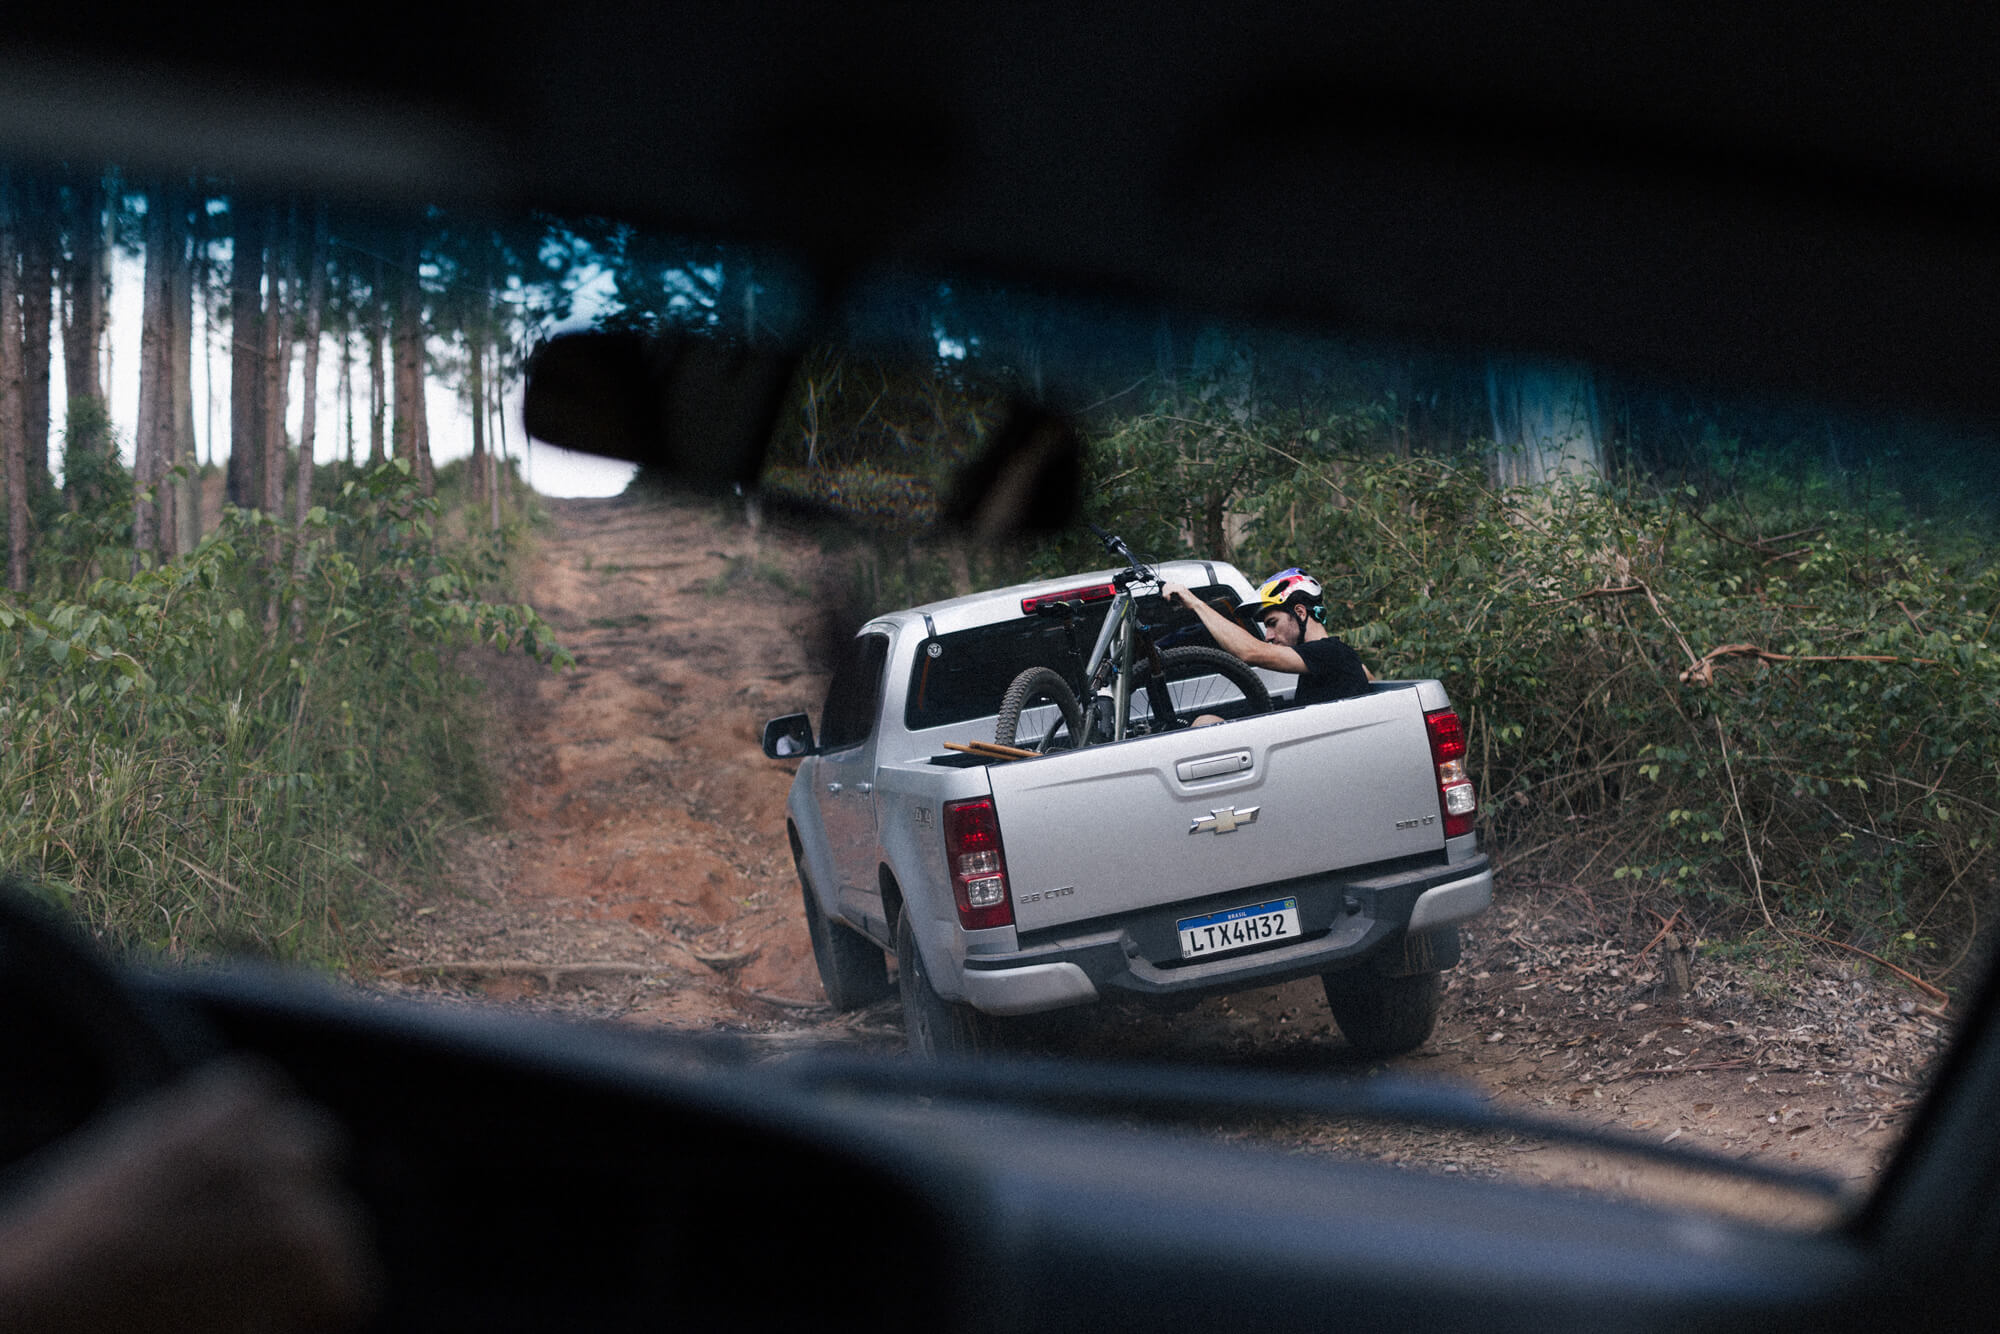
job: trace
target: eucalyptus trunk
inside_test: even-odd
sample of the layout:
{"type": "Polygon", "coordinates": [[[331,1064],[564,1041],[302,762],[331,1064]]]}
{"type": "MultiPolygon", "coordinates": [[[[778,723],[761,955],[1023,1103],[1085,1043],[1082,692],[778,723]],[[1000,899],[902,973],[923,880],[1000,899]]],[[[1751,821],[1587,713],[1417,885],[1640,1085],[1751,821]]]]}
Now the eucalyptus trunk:
{"type": "Polygon", "coordinates": [[[490,466],[483,407],[485,401],[484,382],[485,345],[478,333],[468,333],[466,341],[469,355],[467,395],[471,406],[472,452],[469,468],[469,498],[475,502],[483,500],[490,487],[490,466]]]}
{"type": "Polygon", "coordinates": [[[315,207],[308,250],[303,359],[301,383],[301,428],[295,477],[293,523],[297,531],[293,555],[292,574],[294,590],[291,614],[292,633],[299,636],[304,618],[303,584],[306,572],[307,545],[304,531],[312,500],[312,472],[316,443],[317,383],[322,313],[325,301],[326,283],[323,211],[315,207]]]}
{"type": "Polygon", "coordinates": [[[397,276],[394,332],[395,376],[394,433],[397,456],[408,459],[424,496],[434,495],[435,483],[429,450],[424,397],[424,348],[419,271],[421,259],[417,235],[411,231],[406,238],[404,252],[397,276]]]}
{"type": "Polygon", "coordinates": [[[1604,470],[1597,398],[1592,374],[1583,367],[1494,362],[1488,364],[1488,395],[1493,427],[1494,452],[1491,457],[1495,481],[1502,486],[1542,487],[1563,479],[1600,479],[1604,470]]]}
{"type": "Polygon", "coordinates": [[[135,426],[133,476],[134,490],[132,543],[136,554],[160,551],[162,531],[172,526],[163,522],[160,492],[166,466],[163,459],[171,453],[172,413],[168,348],[172,340],[168,270],[172,230],[168,220],[174,206],[165,189],[150,190],[143,229],[144,264],[137,420],[135,426]]]}
{"type": "Polygon", "coordinates": [[[371,326],[367,333],[369,368],[369,407],[370,433],[369,466],[371,470],[381,465],[387,457],[386,430],[388,391],[386,380],[385,352],[383,332],[379,323],[371,326]]]}
{"type": "Polygon", "coordinates": [[[389,398],[385,354],[388,297],[383,263],[377,258],[376,279],[370,294],[369,310],[370,318],[367,334],[370,377],[370,443],[369,466],[371,471],[384,463],[387,457],[387,411],[389,398]]]}
{"type": "Polygon", "coordinates": [[[192,550],[199,542],[202,529],[200,508],[201,486],[197,469],[195,424],[192,387],[195,270],[193,249],[197,237],[187,229],[187,212],[185,208],[174,215],[177,233],[169,282],[169,298],[174,336],[167,349],[171,423],[167,468],[181,470],[167,483],[173,495],[173,525],[162,541],[170,541],[169,554],[178,555],[192,550]]]}
{"type": "Polygon", "coordinates": [[[67,243],[63,271],[62,330],[67,402],[65,417],[66,482],[72,508],[94,497],[83,494],[95,483],[79,483],[79,477],[96,477],[99,463],[108,462],[111,446],[99,351],[107,317],[105,224],[106,192],[102,176],[78,175],[70,181],[64,221],[67,243]]]}
{"type": "Polygon", "coordinates": [[[237,200],[232,204],[233,227],[230,290],[230,344],[231,354],[230,425],[231,446],[227,470],[227,492],[230,502],[242,508],[255,508],[262,494],[262,458],[264,447],[264,310],[262,293],[265,238],[264,214],[237,200]]]}
{"type": "Polygon", "coordinates": [[[28,480],[22,410],[22,349],[19,284],[16,277],[18,242],[11,172],[0,166],[0,490],[4,490],[7,520],[7,585],[18,593],[27,588],[29,537],[28,480]]]}
{"type": "Polygon", "coordinates": [[[49,456],[51,426],[52,327],[54,318],[55,259],[59,241],[59,219],[51,204],[51,184],[45,176],[35,175],[17,181],[17,227],[21,249],[23,336],[23,421],[28,481],[31,496],[44,495],[53,487],[49,456]]]}
{"type": "MultiPolygon", "coordinates": [[[[261,507],[270,518],[277,519],[283,514],[286,401],[289,361],[289,313],[287,306],[291,285],[283,255],[286,240],[279,211],[274,208],[269,215],[268,302],[264,327],[262,396],[263,400],[262,484],[261,507]]],[[[268,545],[275,560],[277,540],[275,529],[268,545]]]]}
{"type": "MultiPolygon", "coordinates": [[[[487,497],[491,530],[500,531],[502,521],[500,496],[501,478],[501,452],[504,446],[500,436],[496,434],[490,436],[488,455],[487,497]]],[[[493,348],[494,374],[490,380],[493,396],[497,398],[500,360],[499,348],[493,348]]],[[[483,398],[477,409],[478,416],[485,418],[489,404],[483,398]]],[[[494,423],[498,424],[497,412],[494,423]]]]}
{"type": "Polygon", "coordinates": [[[350,331],[343,327],[340,337],[341,360],[338,375],[336,395],[341,404],[344,420],[344,461],[350,471],[357,465],[357,437],[354,395],[353,354],[350,331]]]}
{"type": "Polygon", "coordinates": [[[312,489],[312,469],[316,439],[317,379],[322,315],[326,292],[323,214],[315,210],[313,233],[307,254],[308,276],[306,301],[301,398],[302,420],[295,485],[294,524],[302,528],[311,507],[312,489]]]}

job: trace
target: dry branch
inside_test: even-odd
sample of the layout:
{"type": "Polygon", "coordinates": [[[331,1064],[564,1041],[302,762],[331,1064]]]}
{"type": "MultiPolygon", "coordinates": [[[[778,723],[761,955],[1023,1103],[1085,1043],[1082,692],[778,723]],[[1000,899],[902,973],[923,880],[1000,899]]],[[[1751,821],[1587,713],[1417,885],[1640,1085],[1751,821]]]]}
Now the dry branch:
{"type": "Polygon", "coordinates": [[[1656,934],[1637,954],[1633,956],[1635,961],[1643,957],[1656,945],[1669,934],[1681,915],[1681,910],[1676,908],[1672,916],[1664,919],[1661,928],[1656,934]]]}
{"type": "Polygon", "coordinates": [[[1907,971],[1868,951],[1847,943],[1809,932],[1799,932],[1798,934],[1819,942],[1847,950],[1888,969],[1943,1005],[1948,1004],[1950,999],[1948,993],[1907,971]]]}
{"type": "Polygon", "coordinates": [[[1722,531],[1702,518],[1700,514],[1690,509],[1686,513],[1701,527],[1720,540],[1763,555],[1767,558],[1763,563],[1767,565],[1779,560],[1798,558],[1810,553],[1809,547],[1783,552],[1772,544],[1819,533],[1823,529],[1815,527],[1798,530],[1759,541],[1741,539],[1722,531]]]}
{"type": "Polygon", "coordinates": [[[1592,589],[1576,595],[1530,604],[1528,609],[1537,609],[1561,605],[1596,597],[1615,596],[1643,593],[1647,590],[1643,585],[1630,585],[1592,589]]]}
{"type": "Polygon", "coordinates": [[[1736,643],[1718,646],[1696,659],[1690,667],[1678,675],[1682,684],[1705,686],[1713,684],[1716,665],[1727,657],[1753,657],[1763,664],[1818,662],[1904,663],[1915,665],[1939,665],[1938,660],[1925,658],[1906,658],[1894,655],[1851,654],[1845,655],[1794,655],[1775,652],[1750,643],[1736,643]]]}
{"type": "Polygon", "coordinates": [[[553,991],[568,985],[586,985],[592,980],[607,980],[614,977],[637,978],[671,972],[670,965],[607,961],[564,963],[546,963],[518,960],[466,960],[412,965],[389,969],[380,976],[397,981],[412,981],[429,979],[457,979],[477,982],[506,977],[538,977],[553,991]]]}

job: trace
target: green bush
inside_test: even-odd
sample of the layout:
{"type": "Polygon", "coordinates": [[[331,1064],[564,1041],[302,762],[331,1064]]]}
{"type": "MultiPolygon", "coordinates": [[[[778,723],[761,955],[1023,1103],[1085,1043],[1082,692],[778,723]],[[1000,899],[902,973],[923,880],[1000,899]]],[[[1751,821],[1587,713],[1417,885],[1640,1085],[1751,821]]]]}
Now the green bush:
{"type": "Polygon", "coordinates": [[[481,811],[492,801],[458,655],[470,645],[516,646],[557,663],[567,659],[533,611],[480,599],[495,559],[445,555],[434,541],[438,504],[420,497],[404,466],[390,465],[345,486],[335,503],[314,509],[302,531],[234,508],[192,554],[156,568],[102,547],[94,567],[109,572],[71,590],[0,602],[0,862],[40,882],[107,945],[184,956],[236,949],[321,962],[351,958],[397,870],[434,853],[438,830],[481,811]]]}
{"type": "Polygon", "coordinates": [[[1516,856],[1555,846],[1581,867],[1701,908],[1709,918],[1780,922],[1896,951],[1970,931],[1995,879],[1989,858],[2000,831],[2000,754],[1992,723],[2000,695],[2000,655],[1990,637],[2000,600],[2000,574],[1974,545],[1925,541],[1922,527],[1886,528],[1836,507],[1827,492],[1784,473],[1742,478],[1724,503],[1707,503],[1690,489],[1578,485],[1536,492],[1495,490],[1478,455],[1453,460],[1288,452],[1295,464],[1241,501],[1252,518],[1238,560],[1254,571],[1299,561],[1321,573],[1329,589],[1329,621],[1382,676],[1441,677],[1466,718],[1488,837],[1516,856]]]}

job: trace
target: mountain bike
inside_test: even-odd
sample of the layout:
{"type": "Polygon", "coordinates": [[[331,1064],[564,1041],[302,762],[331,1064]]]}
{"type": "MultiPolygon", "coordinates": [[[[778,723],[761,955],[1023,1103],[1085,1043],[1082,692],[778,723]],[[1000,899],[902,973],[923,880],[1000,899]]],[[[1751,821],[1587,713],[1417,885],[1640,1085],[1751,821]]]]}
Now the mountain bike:
{"type": "Polygon", "coordinates": [[[1160,647],[1141,607],[1163,607],[1157,571],[1137,558],[1121,538],[1091,524],[1106,550],[1126,565],[1111,579],[1115,593],[1088,656],[1081,652],[1077,632],[1083,605],[1080,599],[1051,599],[1036,605],[1035,614],[1054,617],[1065,623],[1075,673],[1068,675],[1053,666],[1033,666],[1017,674],[1003,694],[996,729],[995,743],[1043,752],[1186,728],[1203,715],[1222,717],[1267,712],[1273,707],[1268,691],[1255,669],[1226,651],[1198,645],[1160,647]]]}

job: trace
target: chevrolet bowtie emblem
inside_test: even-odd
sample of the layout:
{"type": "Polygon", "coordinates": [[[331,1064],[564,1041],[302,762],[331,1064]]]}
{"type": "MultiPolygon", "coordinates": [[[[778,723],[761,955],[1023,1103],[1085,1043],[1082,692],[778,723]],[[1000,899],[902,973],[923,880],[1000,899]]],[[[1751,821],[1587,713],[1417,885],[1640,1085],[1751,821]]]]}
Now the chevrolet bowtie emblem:
{"type": "Polygon", "coordinates": [[[1188,832],[1191,835],[1204,832],[1227,834],[1242,826],[1254,823],[1261,808],[1253,806],[1240,811],[1232,806],[1213,811],[1208,815],[1194,820],[1188,832]]]}

